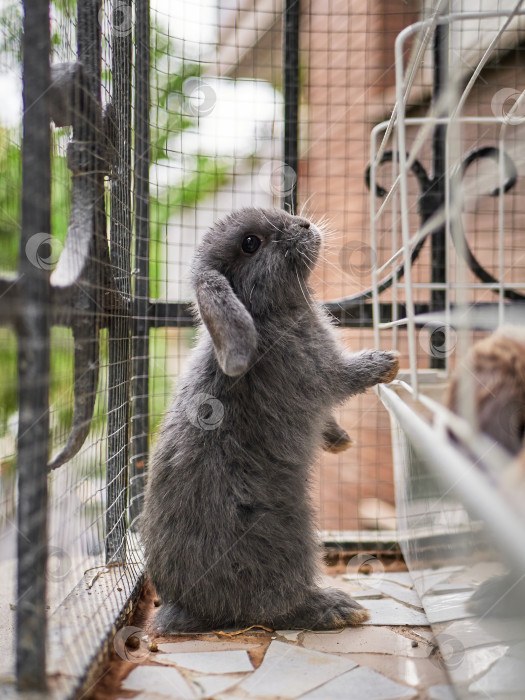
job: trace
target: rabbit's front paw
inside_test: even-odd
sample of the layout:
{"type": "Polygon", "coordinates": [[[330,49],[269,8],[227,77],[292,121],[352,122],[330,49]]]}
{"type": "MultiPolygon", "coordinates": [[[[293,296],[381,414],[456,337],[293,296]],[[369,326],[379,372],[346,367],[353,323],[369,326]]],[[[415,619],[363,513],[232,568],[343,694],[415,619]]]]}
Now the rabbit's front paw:
{"type": "Polygon", "coordinates": [[[389,383],[393,381],[396,377],[398,373],[399,369],[400,359],[400,354],[395,351],[390,351],[382,353],[384,357],[385,363],[388,367],[384,373],[379,380],[379,383],[389,383]]]}
{"type": "Polygon", "coordinates": [[[322,435],[323,445],[323,449],[328,452],[335,454],[341,453],[349,448],[354,444],[353,441],[346,431],[334,420],[330,420],[325,427],[322,435]]]}

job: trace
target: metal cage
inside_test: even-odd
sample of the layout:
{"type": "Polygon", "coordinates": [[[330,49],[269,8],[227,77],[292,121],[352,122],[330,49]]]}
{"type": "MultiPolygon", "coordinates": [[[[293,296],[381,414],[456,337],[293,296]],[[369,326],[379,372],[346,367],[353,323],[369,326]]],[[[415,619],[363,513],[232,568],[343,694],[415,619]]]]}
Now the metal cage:
{"type": "MultiPolygon", "coordinates": [[[[137,531],[151,440],[171,390],[166,377],[177,375],[191,344],[194,319],[180,274],[201,233],[218,213],[248,202],[319,214],[332,202],[331,182],[342,179],[338,216],[351,230],[339,245],[337,277],[319,282],[326,308],[344,332],[351,328],[357,343],[396,346],[409,361],[398,381],[354,408],[357,414],[373,417],[364,447],[353,460],[369,461],[367,473],[339,461],[320,467],[320,491],[328,484],[335,515],[320,512],[324,541],[337,546],[351,542],[397,552],[399,540],[432,624],[454,620],[454,603],[427,586],[430,570],[453,570],[459,557],[470,563],[488,562],[519,589],[525,561],[522,514],[498,476],[504,456],[474,429],[467,405],[461,420],[440,404],[451,373],[475,338],[506,320],[523,325],[519,193],[522,162],[518,146],[523,94],[519,86],[524,12],[520,2],[503,2],[497,10],[470,11],[460,3],[409,3],[401,10],[382,0],[374,11],[314,1],[216,5],[219,36],[193,43],[158,27],[164,15],[146,0],[25,1],[21,28],[24,107],[22,129],[6,147],[21,153],[20,191],[5,192],[18,201],[21,220],[17,273],[0,278],[0,315],[11,353],[17,336],[17,445],[4,461],[11,471],[2,492],[3,516],[16,534],[16,675],[18,690],[44,689],[69,698],[87,688],[117,629],[129,619],[143,583],[143,560],[137,531]],[[264,112],[254,126],[256,149],[209,155],[197,138],[199,127],[215,107],[220,85],[232,94],[248,77],[254,90],[243,98],[264,112]],[[376,37],[368,90],[377,89],[359,115],[360,125],[371,133],[368,168],[355,172],[352,135],[345,130],[363,98],[336,61],[349,54],[348,38],[376,37]],[[466,195],[464,186],[481,162],[492,164],[488,185],[495,236],[476,240],[484,255],[475,254],[462,214],[466,203],[479,200],[484,178],[466,195]],[[389,518],[345,512],[349,485],[364,492],[354,499],[385,503],[392,492],[391,446],[395,470],[399,530],[377,531],[389,518]],[[494,86],[492,103],[473,95],[497,58],[508,72],[494,86]],[[352,12],[369,25],[352,27],[352,12]],[[327,65],[327,47],[336,54],[335,65],[327,65]],[[502,108],[509,95],[515,95],[511,111],[502,108]],[[366,519],[372,522],[368,533],[357,532],[366,519]],[[355,254],[365,256],[365,263],[348,262],[355,254]],[[329,134],[335,124],[343,129],[337,137],[329,134]]],[[[512,645],[501,630],[494,634],[501,644],[512,645]]],[[[524,687],[519,668],[515,687],[524,687]]],[[[457,683],[465,698],[472,691],[457,683]]]]}

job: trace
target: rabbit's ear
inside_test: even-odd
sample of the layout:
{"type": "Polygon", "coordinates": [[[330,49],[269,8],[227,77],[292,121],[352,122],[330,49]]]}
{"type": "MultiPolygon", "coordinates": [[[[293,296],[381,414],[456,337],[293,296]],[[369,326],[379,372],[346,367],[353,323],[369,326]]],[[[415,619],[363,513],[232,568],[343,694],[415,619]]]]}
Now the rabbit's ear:
{"type": "Polygon", "coordinates": [[[254,358],[257,342],[257,335],[253,320],[246,308],[237,297],[226,278],[217,271],[208,271],[195,279],[195,287],[198,305],[201,317],[211,336],[219,365],[224,373],[229,376],[236,377],[247,371],[254,358]]]}

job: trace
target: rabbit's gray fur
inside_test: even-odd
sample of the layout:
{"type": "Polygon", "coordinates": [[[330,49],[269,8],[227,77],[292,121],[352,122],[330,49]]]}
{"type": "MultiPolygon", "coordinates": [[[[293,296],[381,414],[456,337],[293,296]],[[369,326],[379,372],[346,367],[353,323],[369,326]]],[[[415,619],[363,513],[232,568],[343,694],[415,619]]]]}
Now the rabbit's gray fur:
{"type": "Polygon", "coordinates": [[[317,258],[321,240],[319,230],[304,219],[279,211],[247,208],[230,214],[206,233],[193,261],[192,279],[204,328],[179,386],[178,393],[163,422],[151,462],[141,526],[149,575],[163,603],[156,617],[156,630],[166,633],[258,624],[281,628],[329,629],[367,620],[369,613],[343,592],[317,587],[320,553],[309,497],[309,478],[325,425],[330,425],[334,406],[382,381],[391,381],[397,372],[397,354],[370,350],[350,355],[338,343],[330,322],[314,301],[307,286],[308,275],[317,258]],[[261,246],[252,256],[243,252],[240,245],[248,234],[260,238],[261,246]]]}

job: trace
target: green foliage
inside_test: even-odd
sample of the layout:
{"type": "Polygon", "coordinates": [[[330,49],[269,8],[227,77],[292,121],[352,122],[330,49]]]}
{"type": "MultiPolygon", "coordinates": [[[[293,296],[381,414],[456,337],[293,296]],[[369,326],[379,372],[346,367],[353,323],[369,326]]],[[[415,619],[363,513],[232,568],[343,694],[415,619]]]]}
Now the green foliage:
{"type": "MultiPolygon", "coordinates": [[[[18,1],[5,4],[0,15],[0,54],[4,59],[9,58],[16,63],[20,64],[22,60],[22,49],[21,40],[23,29],[23,12],[22,3],[18,1]]],[[[52,0],[51,4],[52,8],[52,16],[62,17],[66,18],[71,16],[76,6],[76,0],[52,0]]],[[[53,31],[51,35],[51,43],[52,47],[56,47],[60,45],[62,38],[59,31],[53,31]]]]}
{"type": "MultiPolygon", "coordinates": [[[[200,63],[173,58],[182,52],[171,38],[153,26],[152,37],[152,87],[151,144],[152,164],[168,158],[168,140],[194,126],[197,120],[191,114],[183,88],[186,79],[201,75],[200,63]]],[[[228,181],[229,163],[204,155],[195,155],[190,174],[177,183],[151,193],[151,247],[150,280],[152,297],[158,297],[161,291],[161,276],[165,258],[167,229],[170,218],[182,211],[183,207],[194,207],[228,181]]],[[[0,273],[17,271],[19,253],[22,176],[19,130],[10,131],[0,126],[0,273]]],[[[72,333],[69,328],[52,328],[51,342],[50,395],[52,444],[56,447],[64,442],[73,420],[73,379],[74,359],[72,333]]],[[[153,428],[158,424],[172,388],[167,386],[165,360],[171,342],[187,344],[193,340],[192,329],[173,329],[152,334],[150,348],[150,405],[153,428]]],[[[51,234],[60,249],[67,235],[71,201],[71,173],[67,166],[67,160],[56,145],[51,156],[52,178],[51,234]]],[[[0,358],[4,376],[0,384],[0,439],[8,430],[8,421],[17,411],[16,362],[16,337],[11,330],[0,328],[0,358]]],[[[21,3],[7,5],[0,17],[0,56],[21,63],[20,43],[22,24],[21,3]]],[[[97,396],[92,431],[99,436],[104,433],[107,410],[107,333],[103,330],[101,337],[99,390],[97,396]]],[[[52,38],[52,45],[59,48],[64,40],[60,30],[66,29],[77,0],[54,0],[53,4],[62,18],[52,38]]],[[[68,131],[54,130],[55,145],[69,136],[68,131]]]]}
{"type": "MultiPolygon", "coordinates": [[[[16,271],[18,265],[22,184],[21,148],[17,140],[18,133],[4,129],[0,125],[0,271],[16,271]]],[[[56,241],[57,247],[61,248],[67,234],[70,208],[70,188],[71,174],[67,166],[66,158],[54,152],[51,159],[52,181],[52,203],[51,212],[52,236],[56,241]]]]}
{"type": "Polygon", "coordinates": [[[2,63],[13,62],[20,64],[22,59],[21,41],[23,21],[22,6],[21,2],[11,2],[4,7],[0,16],[0,55],[2,59],[2,63]]]}
{"type": "Polygon", "coordinates": [[[169,187],[161,196],[151,198],[150,221],[150,294],[152,298],[159,298],[162,294],[164,282],[162,272],[165,262],[165,252],[167,243],[168,221],[173,214],[185,207],[193,207],[201,200],[216,192],[219,187],[228,182],[229,177],[228,173],[229,165],[225,162],[202,156],[197,156],[194,175],[176,186],[169,187]]]}
{"type": "Polygon", "coordinates": [[[185,115],[184,106],[186,101],[183,91],[184,82],[191,77],[199,77],[201,73],[200,65],[192,62],[181,62],[178,72],[174,74],[157,73],[153,85],[154,98],[153,103],[155,112],[152,116],[150,133],[151,157],[153,164],[167,157],[167,143],[170,138],[192,126],[195,120],[185,115]]]}
{"type": "Polygon", "coordinates": [[[16,336],[11,329],[0,327],[0,355],[2,366],[2,380],[0,384],[0,436],[5,435],[8,428],[8,419],[17,411],[17,385],[16,381],[17,371],[16,336]]]}
{"type": "Polygon", "coordinates": [[[21,185],[22,181],[20,146],[13,140],[13,136],[8,130],[0,128],[0,270],[15,271],[17,266],[20,224],[21,185]]]}

